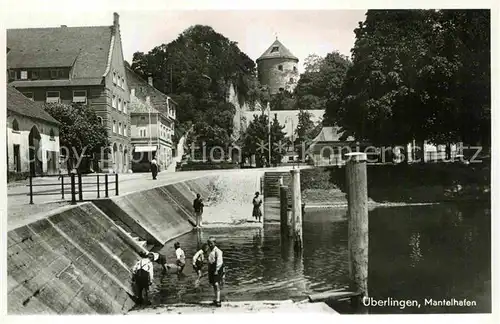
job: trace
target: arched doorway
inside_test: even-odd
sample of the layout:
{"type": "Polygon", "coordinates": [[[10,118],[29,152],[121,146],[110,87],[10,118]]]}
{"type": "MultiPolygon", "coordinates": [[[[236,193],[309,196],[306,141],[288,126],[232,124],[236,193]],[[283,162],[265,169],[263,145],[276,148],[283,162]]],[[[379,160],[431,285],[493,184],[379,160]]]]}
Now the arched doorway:
{"type": "Polygon", "coordinates": [[[41,137],[37,127],[33,126],[30,131],[29,136],[29,156],[30,174],[33,176],[41,175],[43,172],[42,161],[40,160],[39,153],[41,141],[41,137]]]}
{"type": "Polygon", "coordinates": [[[124,171],[125,173],[128,172],[129,168],[128,153],[129,151],[127,146],[124,147],[123,157],[124,171]]]}
{"type": "Polygon", "coordinates": [[[123,156],[123,148],[122,144],[119,144],[119,148],[118,159],[118,171],[119,173],[123,172],[123,165],[124,161],[123,156]]]}

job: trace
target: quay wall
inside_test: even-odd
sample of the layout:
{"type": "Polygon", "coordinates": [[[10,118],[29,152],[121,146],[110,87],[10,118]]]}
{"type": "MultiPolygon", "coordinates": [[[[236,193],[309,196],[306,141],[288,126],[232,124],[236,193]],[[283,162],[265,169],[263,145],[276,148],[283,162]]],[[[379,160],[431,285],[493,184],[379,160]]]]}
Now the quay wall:
{"type": "Polygon", "coordinates": [[[55,210],[43,218],[8,232],[7,256],[8,314],[115,314],[126,313],[134,306],[133,293],[130,283],[132,267],[146,249],[135,237],[150,244],[148,248],[155,245],[160,246],[169,240],[192,230],[195,221],[192,210],[192,201],[197,193],[209,198],[216,176],[209,176],[136,192],[116,197],[80,204],[69,209],[55,210]]]}
{"type": "Polygon", "coordinates": [[[86,203],[12,230],[8,232],[7,256],[8,314],[114,314],[127,312],[134,304],[130,296],[132,293],[130,285],[131,273],[130,269],[139,257],[140,248],[109,218],[91,203],[86,203]]]}

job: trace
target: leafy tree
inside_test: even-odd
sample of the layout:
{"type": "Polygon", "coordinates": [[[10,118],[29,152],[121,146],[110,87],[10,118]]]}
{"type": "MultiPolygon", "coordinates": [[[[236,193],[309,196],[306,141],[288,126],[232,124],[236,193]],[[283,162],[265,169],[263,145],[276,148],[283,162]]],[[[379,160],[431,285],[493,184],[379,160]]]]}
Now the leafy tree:
{"type": "MultiPolygon", "coordinates": [[[[207,111],[215,104],[225,102],[230,84],[233,84],[238,94],[240,102],[260,99],[261,95],[256,76],[256,63],[239,49],[236,42],[232,41],[215,31],[210,26],[195,25],[187,29],[175,40],[167,44],[163,44],[154,48],[146,54],[139,52],[135,53],[133,59],[131,67],[136,73],[145,77],[153,76],[155,87],[164,92],[171,94],[172,98],[179,103],[179,112],[177,117],[181,125],[195,120],[206,123],[209,115],[207,111]]],[[[225,129],[229,133],[233,130],[225,129]]]]}
{"type": "Polygon", "coordinates": [[[108,136],[106,127],[100,123],[94,110],[87,105],[75,104],[70,105],[58,103],[46,104],[44,107],[46,111],[58,121],[60,122],[60,137],[59,135],[60,146],[68,149],[69,158],[68,161],[68,170],[72,170],[75,160],[83,154],[87,155],[98,154],[105,148],[109,146],[108,136]]]}
{"type": "Polygon", "coordinates": [[[295,148],[299,155],[299,158],[303,158],[302,157],[303,148],[306,149],[314,139],[321,132],[322,126],[321,122],[316,124],[311,120],[312,115],[306,110],[300,110],[298,117],[298,122],[297,127],[295,131],[296,136],[297,136],[294,142],[295,148]]]}
{"type": "Polygon", "coordinates": [[[296,109],[296,101],[292,93],[289,92],[285,90],[277,93],[271,96],[270,100],[270,104],[271,110],[291,110],[296,109]]]}
{"type": "Polygon", "coordinates": [[[489,10],[368,10],[365,21],[355,30],[356,40],[352,53],[353,65],[348,71],[338,100],[328,107],[329,120],[335,120],[347,130],[344,135],[353,135],[359,140],[369,140],[376,144],[405,144],[414,139],[418,142],[429,140],[435,143],[463,140],[469,142],[487,139],[489,132],[489,69],[489,10]]]}
{"type": "Polygon", "coordinates": [[[324,59],[316,55],[311,55],[306,59],[305,66],[305,71],[301,76],[294,93],[297,103],[298,109],[325,109],[328,102],[334,102],[339,94],[342,85],[347,71],[351,63],[347,57],[337,52],[327,53],[327,55],[324,59]]]}
{"type": "Polygon", "coordinates": [[[270,126],[267,114],[255,114],[253,119],[249,124],[243,136],[243,145],[242,149],[244,156],[249,157],[255,155],[257,167],[262,167],[262,161],[264,157],[268,161],[269,151],[269,131],[271,131],[271,163],[276,164],[279,162],[285,153],[284,148],[285,144],[285,132],[283,132],[284,126],[279,124],[276,115],[270,126]]]}

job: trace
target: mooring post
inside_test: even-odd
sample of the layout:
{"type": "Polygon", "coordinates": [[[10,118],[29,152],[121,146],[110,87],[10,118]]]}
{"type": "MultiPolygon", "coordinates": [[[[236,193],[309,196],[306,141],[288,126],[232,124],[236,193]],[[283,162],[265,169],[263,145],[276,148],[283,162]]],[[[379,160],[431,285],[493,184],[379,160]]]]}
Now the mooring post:
{"type": "Polygon", "coordinates": [[[72,172],[70,176],[71,180],[71,203],[72,205],[76,205],[76,198],[75,181],[75,174],[73,173],[72,172]]]}
{"type": "Polygon", "coordinates": [[[288,215],[288,187],[286,186],[281,185],[280,188],[280,224],[281,236],[283,237],[287,237],[289,232],[288,215]]]}
{"type": "Polygon", "coordinates": [[[82,177],[81,173],[78,173],[78,187],[79,201],[83,201],[83,196],[82,181],[82,177]]]}
{"type": "Polygon", "coordinates": [[[291,194],[292,202],[292,224],[293,232],[294,248],[297,252],[302,250],[302,208],[301,199],[300,176],[300,169],[291,169],[292,182],[292,196],[291,194]]]}
{"type": "Polygon", "coordinates": [[[30,204],[33,204],[33,190],[32,175],[30,175],[29,178],[29,186],[30,200],[30,204]]]}
{"type": "MultiPolygon", "coordinates": [[[[346,167],[347,193],[348,203],[348,254],[349,258],[350,288],[352,292],[362,292],[361,298],[368,296],[368,245],[369,241],[368,232],[368,206],[366,153],[347,153],[348,161],[346,167]]],[[[360,298],[355,303],[359,305],[360,298]]]]}

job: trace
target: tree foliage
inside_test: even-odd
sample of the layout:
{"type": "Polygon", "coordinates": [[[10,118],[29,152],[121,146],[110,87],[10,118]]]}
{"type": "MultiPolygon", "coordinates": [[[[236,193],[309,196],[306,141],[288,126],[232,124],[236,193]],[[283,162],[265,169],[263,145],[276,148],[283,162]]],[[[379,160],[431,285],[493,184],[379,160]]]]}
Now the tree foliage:
{"type": "Polygon", "coordinates": [[[46,111],[60,123],[60,132],[59,139],[61,147],[66,147],[71,158],[79,157],[82,153],[87,154],[100,153],[102,149],[109,146],[108,136],[106,127],[100,123],[94,110],[88,105],[53,103],[55,104],[46,104],[44,107],[46,111]]]}
{"type": "MultiPolygon", "coordinates": [[[[255,62],[239,49],[236,42],[232,41],[215,31],[209,26],[196,25],[186,29],[175,41],[157,46],[147,53],[136,52],[133,57],[131,68],[137,73],[145,78],[149,76],[153,77],[155,87],[171,96],[178,103],[180,108],[177,117],[180,123],[187,129],[184,124],[193,121],[209,123],[207,119],[212,108],[226,101],[230,83],[234,86],[239,96],[239,102],[257,100],[261,95],[256,78],[256,67],[255,62]]],[[[225,128],[226,133],[233,131],[225,128]]],[[[197,129],[207,129],[201,126],[197,129]]],[[[217,130],[217,134],[223,132],[217,130]]],[[[228,126],[227,122],[224,127],[228,126]]]]}
{"type": "Polygon", "coordinates": [[[329,104],[327,114],[329,120],[335,120],[348,131],[345,135],[352,134],[359,140],[368,140],[380,144],[404,144],[414,139],[418,141],[429,140],[436,143],[462,140],[469,143],[484,142],[488,139],[490,118],[489,78],[490,74],[489,47],[490,32],[489,10],[368,10],[365,21],[355,30],[356,40],[352,53],[353,65],[348,71],[338,99],[329,104]]]}
{"type": "Polygon", "coordinates": [[[336,52],[329,53],[323,58],[316,55],[309,55],[305,62],[305,72],[301,74],[300,78],[294,92],[295,94],[297,109],[326,109],[327,103],[336,101],[344,80],[347,71],[351,63],[347,57],[336,52]]]}
{"type": "Polygon", "coordinates": [[[255,114],[253,119],[249,124],[244,134],[243,139],[242,151],[245,156],[248,157],[255,155],[257,166],[261,168],[263,157],[268,163],[269,149],[269,135],[271,135],[271,163],[275,164],[279,163],[286,152],[284,147],[286,146],[285,132],[283,130],[285,126],[278,123],[276,114],[272,122],[269,126],[269,119],[267,114],[255,114]]]}

